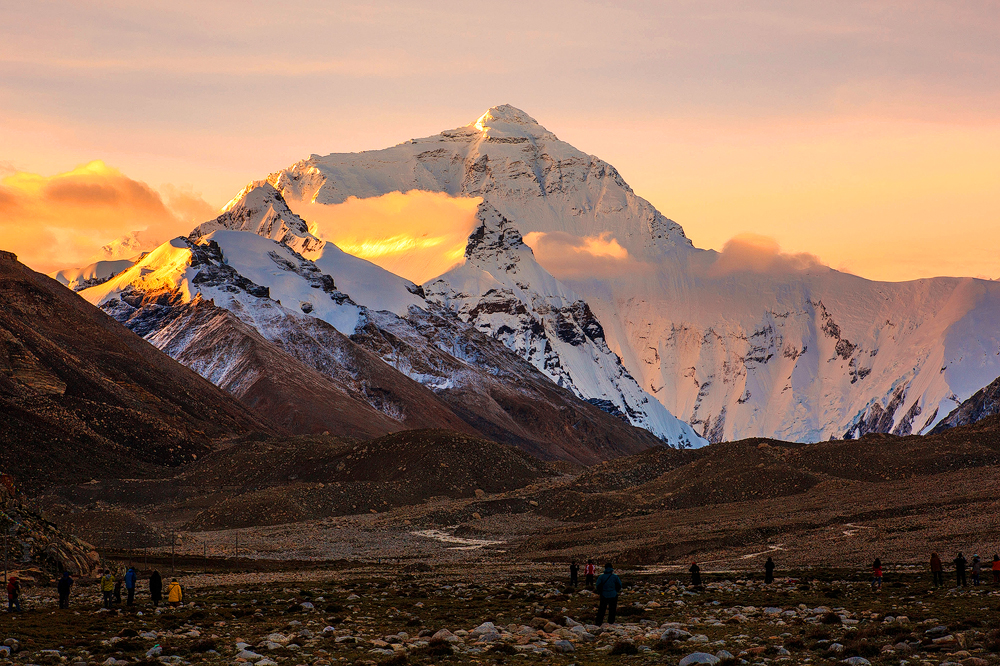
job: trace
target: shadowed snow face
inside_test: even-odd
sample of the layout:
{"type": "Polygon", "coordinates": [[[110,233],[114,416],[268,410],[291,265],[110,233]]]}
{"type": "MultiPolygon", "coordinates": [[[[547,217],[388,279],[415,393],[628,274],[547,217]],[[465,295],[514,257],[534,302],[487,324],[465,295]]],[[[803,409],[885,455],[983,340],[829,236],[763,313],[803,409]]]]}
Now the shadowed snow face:
{"type": "Polygon", "coordinates": [[[452,197],[447,194],[414,190],[406,193],[392,192],[382,196],[363,199],[351,197],[341,204],[327,205],[288,198],[287,202],[294,212],[309,222],[313,234],[335,244],[346,252],[365,259],[418,284],[440,275],[463,261],[468,237],[475,225],[475,214],[481,199],[477,197],[452,197]]]}

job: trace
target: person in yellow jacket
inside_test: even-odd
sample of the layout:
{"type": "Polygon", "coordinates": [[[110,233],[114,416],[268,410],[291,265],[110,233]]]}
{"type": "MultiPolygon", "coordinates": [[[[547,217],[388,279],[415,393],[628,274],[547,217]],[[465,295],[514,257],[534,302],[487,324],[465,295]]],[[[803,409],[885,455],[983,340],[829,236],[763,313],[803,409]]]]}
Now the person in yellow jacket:
{"type": "Polygon", "coordinates": [[[168,592],[168,601],[171,607],[175,607],[180,606],[183,600],[183,592],[181,586],[177,580],[173,578],[168,586],[167,594],[168,592]]]}
{"type": "Polygon", "coordinates": [[[111,609],[112,605],[112,598],[115,585],[115,578],[109,569],[107,570],[102,570],[102,575],[100,579],[100,588],[103,595],[103,600],[104,608],[111,609]]]}

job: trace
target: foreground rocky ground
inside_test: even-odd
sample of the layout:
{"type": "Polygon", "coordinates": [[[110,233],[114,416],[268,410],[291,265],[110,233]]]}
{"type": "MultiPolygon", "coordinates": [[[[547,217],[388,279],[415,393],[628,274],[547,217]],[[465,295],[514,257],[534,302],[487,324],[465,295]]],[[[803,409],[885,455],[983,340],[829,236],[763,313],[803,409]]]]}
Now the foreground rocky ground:
{"type": "Polygon", "coordinates": [[[933,589],[916,573],[888,571],[884,590],[874,594],[862,573],[812,570],[767,586],[740,573],[710,573],[700,589],[678,581],[676,573],[620,572],[626,585],[615,625],[594,626],[595,596],[587,590],[568,588],[562,565],[507,565],[484,560],[476,564],[392,567],[366,565],[304,571],[178,575],[187,590],[184,607],[153,610],[142,593],[134,609],[100,610],[96,584],[83,580],[75,587],[71,610],[58,610],[52,587],[36,587],[26,590],[24,614],[0,614],[0,664],[92,665],[225,663],[249,666],[359,664],[689,664],[696,663],[803,664],[959,664],[977,666],[1000,663],[1000,588],[989,586],[933,589]]]}

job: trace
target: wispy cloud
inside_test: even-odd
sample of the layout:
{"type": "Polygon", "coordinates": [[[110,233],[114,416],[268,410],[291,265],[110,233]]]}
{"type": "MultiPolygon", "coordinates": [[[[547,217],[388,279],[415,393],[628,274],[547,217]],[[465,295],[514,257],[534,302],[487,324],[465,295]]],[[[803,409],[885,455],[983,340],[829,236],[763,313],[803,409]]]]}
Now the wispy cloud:
{"type": "Polygon", "coordinates": [[[807,253],[783,253],[779,244],[774,238],[750,233],[738,235],[727,241],[708,268],[709,274],[715,276],[740,272],[746,272],[778,274],[800,272],[825,266],[817,256],[807,253]]]}
{"type": "Polygon", "coordinates": [[[642,268],[639,263],[631,259],[626,249],[608,232],[595,236],[578,236],[563,232],[532,232],[524,235],[524,241],[533,251],[538,262],[557,278],[566,279],[612,275],[642,268]]]}

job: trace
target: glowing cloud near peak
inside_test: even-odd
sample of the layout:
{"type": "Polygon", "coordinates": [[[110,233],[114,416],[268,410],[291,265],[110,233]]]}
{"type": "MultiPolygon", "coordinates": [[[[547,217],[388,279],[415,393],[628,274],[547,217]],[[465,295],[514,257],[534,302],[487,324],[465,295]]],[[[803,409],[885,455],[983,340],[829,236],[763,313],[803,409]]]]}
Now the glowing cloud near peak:
{"type": "Polygon", "coordinates": [[[313,234],[336,245],[346,252],[365,259],[418,284],[442,274],[463,261],[468,237],[475,225],[475,214],[481,199],[477,197],[452,197],[443,193],[414,190],[407,192],[392,192],[382,196],[363,199],[352,197],[340,204],[328,205],[288,198],[289,208],[308,221],[313,234]]]}

